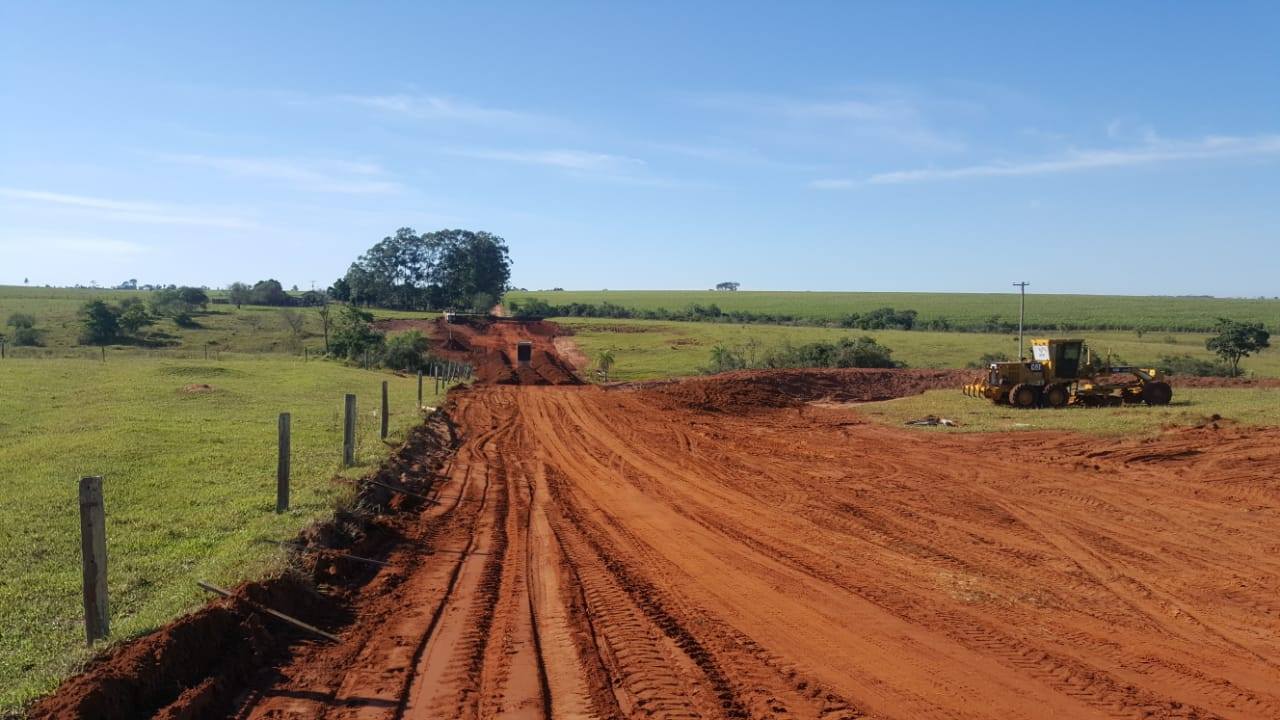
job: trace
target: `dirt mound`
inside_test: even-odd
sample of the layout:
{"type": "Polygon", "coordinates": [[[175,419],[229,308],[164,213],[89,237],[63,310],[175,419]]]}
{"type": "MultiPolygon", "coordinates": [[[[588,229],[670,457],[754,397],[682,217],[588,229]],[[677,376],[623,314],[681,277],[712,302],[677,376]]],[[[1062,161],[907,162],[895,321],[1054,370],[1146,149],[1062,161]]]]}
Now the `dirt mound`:
{"type": "Polygon", "coordinates": [[[563,340],[569,333],[554,323],[546,321],[521,321],[505,319],[464,318],[450,324],[440,318],[432,327],[436,353],[452,359],[470,363],[474,369],[477,383],[511,385],[564,385],[581,384],[572,364],[561,357],[557,350],[557,340],[563,340]],[[517,345],[525,341],[532,345],[531,362],[523,365],[517,361],[517,345]]]}
{"type": "Polygon", "coordinates": [[[435,324],[435,320],[426,318],[420,319],[397,318],[374,321],[371,325],[377,330],[387,333],[396,333],[417,330],[425,335],[431,333],[435,324]]]}
{"type": "Polygon", "coordinates": [[[1215,377],[1187,376],[1176,375],[1171,377],[1170,382],[1174,387],[1193,388],[1231,388],[1254,389],[1267,389],[1280,388],[1280,378],[1237,378],[1215,377]]]}
{"type": "Polygon", "coordinates": [[[957,387],[970,373],[954,370],[877,369],[799,369],[795,370],[741,371],[664,383],[640,385],[657,403],[708,411],[743,412],[754,409],[788,407],[812,401],[857,402],[884,400],[916,394],[932,389],[957,387]]]}
{"type": "Polygon", "coordinates": [[[184,386],[180,391],[185,394],[207,394],[215,391],[215,388],[211,385],[204,383],[195,383],[184,386]]]}

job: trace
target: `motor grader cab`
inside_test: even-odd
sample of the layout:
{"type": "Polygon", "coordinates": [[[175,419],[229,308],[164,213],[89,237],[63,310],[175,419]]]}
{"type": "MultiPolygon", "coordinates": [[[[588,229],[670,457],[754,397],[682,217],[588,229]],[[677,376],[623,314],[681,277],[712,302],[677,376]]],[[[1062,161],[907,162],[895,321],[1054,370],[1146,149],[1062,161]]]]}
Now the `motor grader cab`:
{"type": "Polygon", "coordinates": [[[964,394],[1020,408],[1046,407],[1057,408],[1070,404],[1101,405],[1144,402],[1150,405],[1164,405],[1170,402],[1172,394],[1171,388],[1157,369],[1110,365],[1109,361],[1098,362],[1082,339],[1032,339],[1032,360],[992,363],[987,369],[986,376],[964,386],[964,394]]]}

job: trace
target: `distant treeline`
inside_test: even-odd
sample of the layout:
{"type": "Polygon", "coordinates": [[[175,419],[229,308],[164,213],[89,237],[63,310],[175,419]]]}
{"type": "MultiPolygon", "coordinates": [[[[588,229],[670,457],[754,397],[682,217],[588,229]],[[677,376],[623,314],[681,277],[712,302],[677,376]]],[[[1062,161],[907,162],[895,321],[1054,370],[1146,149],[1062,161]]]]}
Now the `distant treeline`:
{"type": "MultiPolygon", "coordinates": [[[[836,318],[804,317],[791,314],[722,309],[715,303],[705,305],[694,303],[680,309],[654,308],[644,309],[627,307],[606,301],[598,304],[577,302],[554,304],[538,298],[507,302],[507,309],[516,317],[580,317],[744,324],[768,324],[819,327],[833,327],[863,330],[913,330],[1003,333],[1017,332],[1018,321],[995,314],[981,320],[953,320],[942,316],[921,320],[916,309],[898,310],[888,306],[863,313],[850,313],[836,318]]],[[[1025,331],[1063,332],[1089,330],[1093,331],[1112,330],[1182,332],[1205,332],[1213,329],[1213,325],[1151,324],[1104,321],[1061,322],[1049,323],[1028,321],[1024,326],[1025,331]]]]}
{"type": "MultiPolygon", "coordinates": [[[[552,304],[538,298],[508,303],[508,309],[517,317],[582,317],[747,324],[769,324],[843,328],[865,330],[894,330],[969,331],[1004,332],[1018,329],[1017,325],[993,316],[981,324],[957,325],[945,318],[936,318],[923,322],[918,321],[918,312],[914,310],[898,310],[888,307],[876,309],[863,314],[855,313],[846,314],[837,321],[778,313],[768,313],[738,310],[723,310],[716,304],[691,304],[682,309],[635,309],[607,302],[598,304],[573,302],[561,305],[552,304]]],[[[1027,329],[1036,329],[1029,324],[1027,329]]]]}

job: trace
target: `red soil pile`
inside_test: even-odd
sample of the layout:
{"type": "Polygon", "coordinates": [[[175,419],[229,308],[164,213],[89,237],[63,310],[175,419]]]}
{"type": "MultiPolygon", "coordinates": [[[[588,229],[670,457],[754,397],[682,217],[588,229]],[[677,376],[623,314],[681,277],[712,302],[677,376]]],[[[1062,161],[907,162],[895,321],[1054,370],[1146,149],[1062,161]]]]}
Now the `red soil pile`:
{"type": "Polygon", "coordinates": [[[537,385],[572,385],[581,383],[571,364],[561,358],[556,349],[555,340],[570,333],[549,321],[480,320],[469,318],[462,322],[446,323],[442,318],[434,324],[432,334],[436,342],[435,352],[452,359],[470,363],[474,369],[476,380],[482,384],[537,385]],[[530,364],[522,365],[517,362],[517,347],[523,341],[533,345],[530,364]]]}
{"type": "Polygon", "coordinates": [[[666,383],[640,384],[651,388],[649,393],[658,403],[707,411],[745,412],[757,409],[787,407],[818,400],[838,402],[860,402],[884,400],[916,394],[932,389],[958,387],[972,373],[954,370],[880,369],[798,369],[765,371],[739,371],[666,383]]]}

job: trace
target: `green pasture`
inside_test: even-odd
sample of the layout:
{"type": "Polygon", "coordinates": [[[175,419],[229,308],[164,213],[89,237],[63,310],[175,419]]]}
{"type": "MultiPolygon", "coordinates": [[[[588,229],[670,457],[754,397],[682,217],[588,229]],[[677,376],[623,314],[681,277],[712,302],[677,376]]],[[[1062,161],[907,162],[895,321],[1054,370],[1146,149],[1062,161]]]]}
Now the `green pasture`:
{"type": "MultiPolygon", "coordinates": [[[[761,350],[788,342],[795,344],[818,341],[833,341],[843,337],[869,335],[893,350],[893,358],[919,368],[962,368],[987,353],[1001,352],[1011,357],[1017,357],[1017,334],[1003,334],[887,330],[867,331],[812,327],[766,325],[597,319],[593,318],[557,318],[558,323],[573,330],[575,342],[591,360],[603,349],[612,349],[616,360],[610,379],[635,380],[696,374],[707,362],[712,347],[719,343],[742,349],[753,343],[761,350]]],[[[1190,355],[1212,360],[1213,355],[1203,347],[1207,335],[1195,333],[1145,333],[1140,337],[1132,331],[1082,331],[1068,334],[1085,338],[1097,353],[1112,353],[1125,362],[1139,364],[1152,362],[1163,355],[1190,355]]],[[[1280,350],[1273,348],[1242,361],[1243,371],[1263,377],[1280,377],[1280,350]]]]}
{"type": "MultiPolygon", "coordinates": [[[[849,313],[863,314],[880,307],[917,310],[921,324],[944,317],[957,327],[979,325],[995,314],[1008,322],[1018,322],[1019,300],[1017,292],[991,293],[699,291],[601,291],[511,291],[504,298],[505,304],[536,297],[558,306],[575,302],[595,304],[606,302],[637,310],[680,310],[692,304],[717,304],[722,310],[789,315],[819,322],[836,322],[849,313]]],[[[1228,299],[1201,297],[1037,294],[1027,294],[1027,322],[1042,326],[1066,326],[1111,329],[1145,328],[1154,331],[1208,331],[1219,316],[1244,321],[1262,321],[1272,330],[1280,329],[1280,299],[1228,299]]]]}
{"type": "MultiPolygon", "coordinates": [[[[60,359],[8,359],[0,363],[0,582],[0,717],[53,686],[90,654],[83,642],[77,485],[80,476],[103,474],[108,536],[111,642],[142,633],[207,600],[194,583],[199,578],[228,586],[281,568],[282,551],[263,540],[285,540],[351,497],[351,479],[371,470],[421,417],[416,405],[416,378],[282,356],[224,357],[218,361],[110,357],[108,362],[60,359]],[[292,508],[285,515],[274,515],[277,415],[292,413],[292,508]],[[340,468],[343,394],[356,393],[359,411],[357,467],[340,468]],[[385,445],[379,436],[380,383],[389,381],[391,437],[385,445]]],[[[424,404],[436,403],[428,383],[424,404]]]]}

